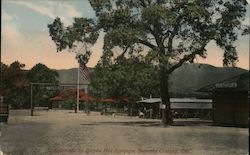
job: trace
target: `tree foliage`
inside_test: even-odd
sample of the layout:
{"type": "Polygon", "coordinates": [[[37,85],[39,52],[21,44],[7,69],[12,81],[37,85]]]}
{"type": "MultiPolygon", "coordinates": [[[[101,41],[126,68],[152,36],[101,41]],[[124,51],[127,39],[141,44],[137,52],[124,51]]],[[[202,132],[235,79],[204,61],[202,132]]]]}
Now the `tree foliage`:
{"type": "Polygon", "coordinates": [[[130,101],[133,102],[139,99],[140,97],[153,95],[156,96],[159,92],[159,82],[158,78],[157,69],[151,64],[141,60],[139,57],[132,57],[126,58],[121,59],[112,65],[104,66],[101,62],[96,66],[94,71],[91,75],[91,93],[96,97],[100,98],[104,98],[116,96],[128,96],[130,101]]]}
{"type": "Polygon", "coordinates": [[[30,105],[26,103],[29,103],[29,98],[24,96],[27,95],[27,94],[29,90],[27,86],[28,84],[27,76],[27,71],[23,69],[25,66],[25,65],[17,61],[14,62],[9,65],[9,66],[2,63],[1,62],[2,67],[2,71],[3,89],[4,103],[8,104],[9,105],[14,108],[26,108],[30,105]]]}
{"type": "Polygon", "coordinates": [[[241,25],[240,21],[244,16],[246,9],[245,5],[248,3],[244,0],[218,0],[220,1],[210,0],[206,1],[200,0],[185,0],[181,1],[177,0],[140,0],[136,1],[130,0],[106,0],[102,1],[94,0],[90,0],[90,3],[95,11],[98,18],[98,25],[106,32],[104,40],[104,52],[110,52],[114,47],[118,46],[124,49],[128,48],[132,50],[137,47],[142,45],[149,48],[148,55],[155,55],[155,60],[157,61],[166,62],[168,71],[170,73],[179,66],[185,62],[192,61],[197,56],[206,57],[206,46],[211,40],[215,40],[218,46],[225,50],[223,64],[226,65],[234,65],[238,58],[235,48],[233,44],[237,37],[237,30],[239,30],[241,25]]]}
{"type": "Polygon", "coordinates": [[[64,51],[62,50],[68,49],[71,51],[76,53],[76,59],[80,62],[78,63],[83,64],[85,65],[88,61],[91,54],[91,51],[89,50],[89,46],[94,44],[96,41],[99,35],[98,31],[95,26],[96,25],[93,19],[81,18],[74,18],[74,23],[70,26],[65,27],[63,23],[61,21],[59,17],[57,17],[54,21],[53,23],[48,25],[49,31],[51,38],[55,43],[57,48],[57,52],[64,51]]]}
{"type": "MultiPolygon", "coordinates": [[[[55,70],[52,70],[45,65],[40,63],[38,63],[29,70],[27,77],[31,83],[52,83],[57,84],[59,83],[58,78],[59,75],[58,74],[55,70]]],[[[33,100],[35,101],[34,103],[38,106],[49,106],[49,97],[53,96],[56,92],[48,90],[47,90],[46,86],[34,85],[33,88],[33,100]]]]}
{"type": "MultiPolygon", "coordinates": [[[[31,82],[40,83],[58,83],[58,73],[55,71],[50,69],[46,66],[40,63],[36,65],[30,70],[24,70],[25,64],[20,63],[19,61],[16,61],[8,65],[1,63],[2,67],[1,66],[2,72],[3,89],[4,103],[5,103],[16,109],[21,108],[30,108],[30,84],[31,82]]],[[[43,106],[50,106],[48,105],[49,101],[48,98],[52,96],[55,92],[54,92],[47,90],[45,86],[33,86],[33,91],[34,95],[33,97],[38,105],[43,106]]]]}
{"type": "Polygon", "coordinates": [[[39,63],[37,64],[30,69],[32,70],[29,70],[28,74],[28,78],[31,82],[36,83],[40,82],[41,83],[56,83],[60,82],[58,80],[58,76],[59,76],[57,72],[56,71],[49,68],[46,65],[39,63]]]}

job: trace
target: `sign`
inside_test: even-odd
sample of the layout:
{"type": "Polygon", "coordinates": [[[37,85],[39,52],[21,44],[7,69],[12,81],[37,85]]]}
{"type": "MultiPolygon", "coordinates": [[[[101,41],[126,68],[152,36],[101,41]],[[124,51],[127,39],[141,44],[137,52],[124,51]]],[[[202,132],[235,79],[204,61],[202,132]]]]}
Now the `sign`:
{"type": "Polygon", "coordinates": [[[232,82],[230,83],[220,83],[216,84],[216,86],[214,87],[219,88],[237,88],[237,83],[236,82],[232,82]]]}
{"type": "MultiPolygon", "coordinates": [[[[58,90],[71,89],[76,89],[77,87],[77,85],[61,85],[59,86],[46,86],[46,89],[52,91],[58,90]]],[[[85,89],[85,86],[84,85],[80,85],[79,88],[80,89],[85,89]]]]}
{"type": "Polygon", "coordinates": [[[61,86],[47,86],[46,89],[48,90],[52,90],[50,91],[55,90],[63,90],[63,87],[61,86]]]}

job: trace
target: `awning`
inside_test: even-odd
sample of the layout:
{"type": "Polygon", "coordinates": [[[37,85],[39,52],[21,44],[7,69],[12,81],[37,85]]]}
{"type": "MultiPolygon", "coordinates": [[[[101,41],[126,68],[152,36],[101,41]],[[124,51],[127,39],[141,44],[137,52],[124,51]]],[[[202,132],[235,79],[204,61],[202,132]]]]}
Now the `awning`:
{"type": "Polygon", "coordinates": [[[48,100],[55,101],[63,101],[64,99],[60,96],[56,96],[51,98],[48,100]]]}
{"type": "Polygon", "coordinates": [[[108,103],[114,103],[115,101],[115,100],[110,98],[107,98],[99,100],[99,102],[108,103]]]}
{"type": "MultiPolygon", "coordinates": [[[[170,105],[171,109],[212,109],[212,100],[210,99],[205,99],[187,98],[170,98],[170,105]]],[[[160,107],[164,107],[165,106],[161,103],[161,99],[159,98],[149,98],[151,99],[140,100],[142,101],[137,101],[137,103],[154,104],[159,104],[160,107]]]]}
{"type": "Polygon", "coordinates": [[[86,95],[82,95],[84,96],[80,96],[79,100],[82,101],[94,101],[96,99],[94,97],[86,95]]]}
{"type": "MultiPolygon", "coordinates": [[[[170,98],[170,102],[173,103],[212,103],[212,100],[210,99],[204,99],[188,98],[170,98]]],[[[137,101],[137,103],[160,103],[162,102],[161,98],[149,98],[151,99],[140,100],[142,101],[137,101]]]]}
{"type": "MultiPolygon", "coordinates": [[[[50,98],[50,100],[55,101],[63,101],[63,100],[68,98],[71,97],[75,97],[76,99],[77,93],[77,89],[66,89],[68,90],[64,90],[59,93],[59,95],[52,98],[50,98]]],[[[94,101],[95,99],[95,98],[87,94],[84,91],[80,90],[79,91],[79,100],[82,101],[94,101]]]]}

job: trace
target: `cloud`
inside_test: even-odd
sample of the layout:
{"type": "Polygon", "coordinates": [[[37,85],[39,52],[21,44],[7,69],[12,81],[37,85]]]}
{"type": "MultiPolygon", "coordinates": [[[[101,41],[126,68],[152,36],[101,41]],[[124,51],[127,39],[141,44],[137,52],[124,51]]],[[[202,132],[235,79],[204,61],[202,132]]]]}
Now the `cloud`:
{"type": "MultiPolygon", "coordinates": [[[[47,65],[48,67],[57,69],[62,68],[68,68],[72,67],[77,66],[77,62],[75,59],[75,54],[66,51],[57,53],[55,45],[49,36],[47,29],[41,32],[27,33],[21,29],[19,22],[24,22],[24,20],[17,21],[13,20],[16,16],[11,16],[4,10],[2,10],[2,21],[12,21],[10,22],[5,22],[2,26],[2,59],[4,63],[9,64],[17,60],[25,64],[27,69],[31,68],[33,66],[37,63],[40,62],[47,65]]],[[[64,2],[59,3],[54,1],[11,1],[7,2],[17,5],[22,9],[31,10],[35,13],[38,13],[53,19],[57,16],[61,18],[65,25],[72,23],[73,17],[82,16],[74,7],[64,2]]],[[[93,47],[93,54],[87,66],[94,66],[100,57],[100,51],[103,47],[97,44],[93,47]]],[[[102,42],[99,38],[98,42],[102,42]]]]}
{"type": "MultiPolygon", "coordinates": [[[[41,34],[31,33],[25,34],[20,32],[15,25],[11,24],[5,24],[2,28],[2,59],[5,64],[9,64],[17,60],[25,64],[27,69],[31,68],[36,64],[40,62],[53,69],[64,69],[68,68],[77,67],[77,62],[75,58],[75,53],[71,53],[65,50],[61,52],[56,53],[56,47],[55,45],[49,36],[48,32],[46,33],[39,33],[41,34]]],[[[103,43],[102,39],[99,38],[96,45],[91,48],[93,50],[93,54],[90,59],[89,63],[87,65],[91,67],[95,66],[100,57],[103,43]]]]}
{"type": "Polygon", "coordinates": [[[41,3],[34,3],[26,1],[17,1],[14,3],[21,5],[22,5],[32,10],[33,11],[34,11],[47,16],[51,18],[55,17],[54,16],[52,11],[51,13],[51,10],[48,8],[50,7],[46,7],[42,5],[39,4],[41,3]]]}
{"type": "Polygon", "coordinates": [[[13,20],[13,19],[18,17],[10,15],[4,10],[3,9],[1,15],[2,13],[1,17],[2,15],[2,20],[3,22],[7,22],[13,20]]]}
{"type": "Polygon", "coordinates": [[[65,52],[61,53],[56,53],[56,48],[54,44],[48,36],[49,35],[44,33],[42,34],[24,34],[18,31],[19,30],[15,27],[10,25],[6,25],[2,27],[2,59],[4,63],[9,64],[17,60],[25,64],[27,69],[31,68],[32,67],[39,62],[44,64],[51,68],[55,69],[62,68],[67,68],[75,66],[77,66],[77,61],[73,58],[76,56],[72,53],[65,52]]]}
{"type": "MultiPolygon", "coordinates": [[[[196,59],[198,63],[203,63],[210,64],[214,66],[221,67],[223,66],[223,58],[224,50],[220,48],[216,45],[215,41],[211,41],[207,46],[206,48],[207,50],[207,57],[208,58],[204,59],[200,57],[196,57],[198,58],[196,59]]],[[[249,70],[249,52],[248,42],[245,42],[242,37],[241,40],[237,42],[236,47],[238,53],[239,59],[239,60],[236,64],[236,66],[249,70]]]]}
{"type": "Polygon", "coordinates": [[[72,23],[73,19],[73,17],[78,17],[82,16],[82,13],[78,11],[71,5],[64,2],[59,3],[55,1],[35,1],[37,2],[31,1],[16,1],[14,2],[10,2],[13,3],[26,7],[35,12],[46,16],[52,19],[53,19],[56,17],[60,17],[65,24],[66,25],[68,25],[72,23]]]}
{"type": "Polygon", "coordinates": [[[7,14],[5,10],[2,10],[2,20],[5,21],[9,21],[13,19],[13,17],[8,14],[7,14]]]}
{"type": "Polygon", "coordinates": [[[250,18],[248,17],[246,18],[244,18],[246,19],[242,21],[242,24],[248,26],[250,25],[250,18]]]}

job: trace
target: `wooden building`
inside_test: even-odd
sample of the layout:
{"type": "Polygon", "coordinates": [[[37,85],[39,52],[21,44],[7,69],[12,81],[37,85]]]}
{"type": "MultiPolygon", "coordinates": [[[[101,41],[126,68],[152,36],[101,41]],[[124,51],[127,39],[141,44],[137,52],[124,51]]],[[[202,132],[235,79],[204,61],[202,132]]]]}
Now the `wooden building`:
{"type": "Polygon", "coordinates": [[[200,91],[213,92],[213,124],[215,125],[230,126],[247,127],[249,124],[249,72],[233,77],[202,88],[200,91]]]}
{"type": "MultiPolygon", "coordinates": [[[[175,118],[194,118],[211,119],[212,113],[212,100],[208,99],[185,98],[184,98],[170,98],[170,107],[175,118]]],[[[161,100],[160,98],[152,98],[143,100],[137,102],[139,105],[139,110],[144,113],[146,118],[161,118],[162,110],[164,109],[164,105],[162,105],[161,100]],[[152,109],[152,113],[150,116],[150,109],[152,109]]]]}
{"type": "MultiPolygon", "coordinates": [[[[62,90],[57,96],[50,98],[51,104],[51,108],[54,109],[70,109],[74,108],[74,106],[77,101],[76,102],[77,94],[77,89],[64,89],[66,90],[62,90]],[[72,105],[67,105],[66,106],[65,101],[68,100],[70,99],[74,100],[70,102],[72,102],[72,105]]],[[[80,100],[79,108],[80,110],[84,109],[85,104],[83,103],[90,102],[91,102],[95,100],[95,98],[85,93],[84,90],[79,90],[79,102],[80,100]]]]}
{"type": "Polygon", "coordinates": [[[126,112],[126,110],[128,106],[129,102],[128,101],[128,97],[126,96],[114,96],[112,97],[106,98],[96,101],[102,105],[100,107],[98,104],[98,108],[101,108],[102,114],[105,113],[105,114],[122,113],[126,112]]]}

